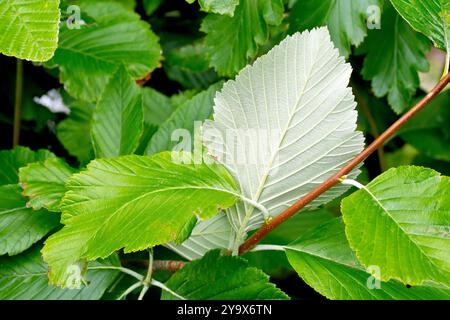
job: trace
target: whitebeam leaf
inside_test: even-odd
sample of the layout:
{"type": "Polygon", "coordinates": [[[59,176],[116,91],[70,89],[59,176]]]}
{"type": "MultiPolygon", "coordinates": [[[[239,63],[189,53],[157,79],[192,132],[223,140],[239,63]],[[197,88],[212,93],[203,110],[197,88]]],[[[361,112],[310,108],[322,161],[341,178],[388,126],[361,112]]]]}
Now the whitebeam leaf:
{"type": "Polygon", "coordinates": [[[2,0],[0,3],[0,53],[10,56],[14,56],[20,59],[36,61],[48,61],[54,54],[58,44],[58,33],[60,16],[59,5],[59,0],[36,1],[22,0],[2,0]]]}
{"type": "MultiPolygon", "coordinates": [[[[324,27],[307,32],[294,34],[286,39],[251,66],[244,68],[234,80],[227,82],[215,98],[214,121],[206,121],[204,128],[204,142],[209,152],[228,168],[238,182],[244,196],[263,206],[273,218],[335,173],[364,148],[364,136],[356,130],[357,113],[355,109],[356,104],[351,89],[347,86],[352,70],[332,44],[328,30],[324,27]]],[[[232,225],[237,234],[234,249],[241,243],[246,232],[259,226],[264,220],[261,210],[241,202],[227,211],[232,225]]],[[[310,208],[329,201],[344,192],[345,188],[338,186],[315,201],[310,208]]]]}
{"type": "Polygon", "coordinates": [[[411,166],[392,169],[382,174],[367,185],[367,189],[359,190],[342,201],[342,211],[346,228],[346,232],[350,245],[355,251],[359,261],[366,266],[375,265],[379,266],[382,280],[396,279],[410,285],[420,285],[427,281],[432,281],[450,286],[450,197],[450,178],[443,176],[431,169],[411,166]]]}
{"type": "MultiPolygon", "coordinates": [[[[46,242],[43,251],[44,260],[50,265],[50,282],[56,285],[65,286],[68,267],[82,259],[93,260],[106,257],[115,251],[123,248],[126,253],[136,251],[175,240],[187,223],[195,216],[204,219],[214,216],[222,208],[227,208],[233,205],[239,197],[239,192],[231,175],[219,164],[178,164],[173,161],[170,151],[151,156],[126,156],[117,158],[97,160],[90,163],[87,170],[72,177],[66,184],[68,191],[62,201],[62,220],[64,228],[50,237],[46,242]]],[[[186,159],[191,154],[178,154],[186,159]]]]}

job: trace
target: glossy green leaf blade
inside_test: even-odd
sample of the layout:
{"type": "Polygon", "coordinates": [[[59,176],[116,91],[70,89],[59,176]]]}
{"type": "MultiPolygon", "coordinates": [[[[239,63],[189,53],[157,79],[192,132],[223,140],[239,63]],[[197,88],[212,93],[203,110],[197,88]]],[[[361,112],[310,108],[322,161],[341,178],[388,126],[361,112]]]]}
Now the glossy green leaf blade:
{"type": "Polygon", "coordinates": [[[391,106],[396,113],[401,113],[410,105],[412,96],[413,96],[420,84],[418,74],[419,71],[426,72],[429,67],[427,60],[425,56],[430,47],[426,38],[412,30],[410,26],[399,16],[391,6],[387,6],[382,16],[382,29],[370,31],[367,40],[362,48],[361,52],[367,53],[362,71],[363,79],[371,81],[373,90],[377,97],[383,97],[387,95],[388,101],[391,106]]]}
{"type": "Polygon", "coordinates": [[[29,198],[27,206],[37,210],[45,208],[51,211],[60,212],[60,202],[66,191],[65,182],[76,171],[59,158],[51,158],[41,162],[29,164],[27,167],[22,167],[19,172],[20,184],[23,189],[23,195],[29,198]]]}
{"type": "Polygon", "coordinates": [[[415,286],[409,288],[397,281],[381,282],[378,288],[375,278],[361,266],[349,246],[345,235],[344,226],[340,218],[335,219],[305,233],[297,240],[287,247],[286,253],[290,263],[305,282],[321,294],[330,299],[339,300],[383,300],[398,299],[402,300],[409,299],[415,300],[424,299],[432,300],[437,299],[450,299],[450,289],[437,287],[431,285],[415,286]]]}
{"type": "MultiPolygon", "coordinates": [[[[208,253],[200,260],[191,262],[177,272],[167,281],[166,285],[172,290],[186,299],[199,300],[282,300],[289,299],[288,296],[269,282],[269,277],[261,271],[253,267],[249,267],[247,261],[239,257],[221,256],[219,249],[208,253]]],[[[177,299],[168,292],[163,292],[162,299],[168,300],[177,299]]]]}
{"type": "Polygon", "coordinates": [[[363,189],[356,192],[342,201],[342,212],[350,245],[355,251],[359,259],[365,266],[376,265],[380,267],[382,280],[397,279],[406,284],[417,285],[429,280],[450,286],[450,235],[448,231],[450,226],[450,179],[431,169],[411,166],[392,169],[379,176],[366,186],[369,192],[363,189]]]}
{"type": "Polygon", "coordinates": [[[59,215],[50,213],[45,210],[34,211],[26,206],[26,200],[21,194],[22,189],[17,185],[4,185],[0,187],[0,255],[8,254],[9,255],[14,255],[24,251],[41,239],[59,224],[59,215]]]}
{"type": "Polygon", "coordinates": [[[403,18],[416,30],[424,34],[432,40],[438,48],[448,52],[450,51],[450,0],[429,0],[425,1],[415,0],[391,0],[391,2],[403,18]]]}
{"type": "MultiPolygon", "coordinates": [[[[203,219],[216,215],[220,208],[226,208],[234,204],[239,197],[238,190],[233,179],[220,164],[175,164],[170,152],[164,152],[151,157],[141,156],[128,156],[110,159],[95,160],[89,164],[87,171],[74,175],[66,185],[69,190],[63,200],[63,222],[66,226],[47,240],[43,252],[45,261],[50,265],[52,283],[63,286],[67,267],[84,257],[90,260],[102,257],[106,257],[116,250],[123,248],[127,253],[140,250],[170,241],[175,240],[186,224],[195,216],[203,219]]],[[[191,154],[176,154],[177,156],[192,160],[191,154]]]]}
{"type": "MultiPolygon", "coordinates": [[[[276,216],[334,174],[363,149],[364,138],[361,132],[356,131],[357,113],[355,109],[356,104],[351,89],[347,87],[352,69],[333,45],[326,27],[289,36],[267,54],[259,58],[254,64],[243,69],[235,79],[227,82],[215,97],[214,121],[206,121],[203,131],[204,143],[210,153],[226,166],[240,184],[240,188],[246,197],[258,203],[266,209],[266,214],[259,208],[240,203],[228,210],[227,214],[236,234],[235,251],[248,232],[261,226],[266,218],[276,216]]],[[[312,208],[325,203],[345,192],[346,188],[339,186],[322,195],[307,207],[312,208]]]]}
{"type": "MultiPolygon", "coordinates": [[[[62,289],[54,287],[48,284],[47,269],[47,265],[44,263],[40,254],[39,247],[36,247],[14,257],[0,257],[0,299],[5,300],[96,300],[100,299],[105,291],[113,282],[120,271],[114,270],[89,270],[85,276],[88,285],[78,289],[62,289]]],[[[119,266],[120,264],[116,255],[107,260],[99,262],[94,262],[89,264],[90,268],[114,266],[119,266]]]]}
{"type": "Polygon", "coordinates": [[[124,68],[119,68],[117,72],[113,75],[100,98],[94,111],[91,130],[93,147],[97,158],[112,157],[131,154],[137,149],[143,130],[143,125],[144,119],[142,101],[142,93],[140,89],[124,68]]]}
{"type": "Polygon", "coordinates": [[[4,0],[0,2],[0,53],[10,56],[14,56],[20,59],[36,61],[46,61],[52,58],[58,45],[58,33],[60,16],[59,5],[59,0],[38,1],[20,0],[4,0]]]}
{"type": "Polygon", "coordinates": [[[198,134],[195,130],[200,128],[202,122],[207,119],[212,115],[214,102],[214,97],[216,93],[220,88],[221,84],[211,85],[210,88],[196,95],[176,109],[168,119],[162,123],[150,141],[145,152],[148,156],[159,152],[175,150],[178,151],[191,151],[194,144],[195,135],[198,134]]]}
{"type": "Polygon", "coordinates": [[[30,163],[39,162],[51,157],[55,157],[54,154],[47,150],[40,150],[35,152],[26,147],[19,146],[12,150],[6,150],[0,151],[0,185],[12,184],[16,184],[19,182],[19,178],[18,174],[19,168],[23,167],[30,163]]]}
{"type": "Polygon", "coordinates": [[[258,47],[264,44],[269,37],[269,25],[280,25],[283,13],[283,4],[281,0],[268,1],[264,0],[247,0],[241,2],[236,8],[233,17],[215,14],[209,14],[202,23],[201,30],[206,33],[205,44],[211,59],[210,63],[220,75],[229,76],[233,76],[249,62],[256,57],[258,51],[258,47]]]}
{"type": "Polygon", "coordinates": [[[74,4],[79,5],[81,12],[93,18],[96,22],[80,25],[80,29],[70,29],[65,25],[61,29],[59,46],[53,59],[47,65],[53,67],[58,66],[60,71],[60,79],[64,84],[65,88],[72,96],[89,102],[96,101],[116,70],[123,65],[134,79],[140,79],[145,77],[159,65],[161,48],[158,43],[158,38],[150,29],[148,24],[140,20],[139,15],[117,2],[102,0],[98,1],[74,1],[74,4]]]}
{"type": "Polygon", "coordinates": [[[92,116],[95,106],[93,103],[87,103],[80,101],[76,101],[69,106],[71,111],[69,116],[58,124],[56,130],[57,137],[61,143],[69,153],[70,155],[75,156],[82,165],[87,163],[94,158],[94,153],[90,135],[88,134],[91,130],[91,126],[92,116]]]}

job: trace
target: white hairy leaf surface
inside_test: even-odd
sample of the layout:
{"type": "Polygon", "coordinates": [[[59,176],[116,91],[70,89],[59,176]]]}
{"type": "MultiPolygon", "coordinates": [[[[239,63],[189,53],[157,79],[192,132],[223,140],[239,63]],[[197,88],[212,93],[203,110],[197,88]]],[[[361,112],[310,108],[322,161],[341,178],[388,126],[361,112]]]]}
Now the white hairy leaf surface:
{"type": "MultiPolygon", "coordinates": [[[[231,172],[246,197],[259,205],[240,202],[226,212],[236,234],[235,251],[247,232],[260,226],[268,215],[275,217],[334,174],[363,149],[364,141],[362,133],[356,131],[357,112],[353,94],[348,85],[352,70],[331,42],[329,32],[325,27],[288,37],[266,55],[259,58],[254,64],[243,69],[235,80],[229,80],[215,97],[214,121],[207,121],[204,126],[204,142],[209,152],[231,172]]],[[[345,186],[338,186],[311,203],[310,208],[328,202],[345,191],[345,186]]]]}

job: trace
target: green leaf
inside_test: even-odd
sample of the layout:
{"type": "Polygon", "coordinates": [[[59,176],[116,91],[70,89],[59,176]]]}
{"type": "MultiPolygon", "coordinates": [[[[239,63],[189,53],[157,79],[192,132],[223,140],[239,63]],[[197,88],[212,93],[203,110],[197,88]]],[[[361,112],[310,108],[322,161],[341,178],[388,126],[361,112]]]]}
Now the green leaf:
{"type": "Polygon", "coordinates": [[[136,154],[143,155],[152,137],[158,129],[158,127],[164,123],[176,109],[176,104],[173,103],[172,99],[153,89],[148,87],[142,88],[143,100],[143,105],[144,127],[143,132],[138,149],[136,150],[136,154]]]}
{"type": "Polygon", "coordinates": [[[48,209],[50,211],[60,212],[60,202],[66,191],[65,182],[76,171],[59,158],[51,158],[41,162],[29,164],[27,167],[22,167],[19,172],[20,184],[24,190],[23,195],[29,198],[27,206],[37,210],[44,208],[48,209]]]}
{"type": "Polygon", "coordinates": [[[361,52],[367,53],[364,63],[362,74],[365,80],[371,80],[374,93],[378,97],[383,97],[387,95],[388,101],[395,112],[400,113],[404,111],[409,105],[412,97],[418,88],[420,83],[418,75],[418,71],[427,71],[429,66],[425,56],[430,47],[429,42],[421,35],[412,30],[408,24],[399,16],[391,6],[386,6],[382,19],[382,29],[370,31],[364,46],[362,48],[361,52]]]}
{"type": "MultiPolygon", "coordinates": [[[[153,136],[149,143],[145,153],[149,155],[155,154],[159,152],[173,150],[180,151],[180,147],[184,151],[191,151],[194,141],[192,141],[195,134],[197,134],[196,130],[196,121],[201,122],[210,117],[213,111],[214,97],[217,91],[222,86],[222,82],[211,86],[206,90],[196,95],[192,98],[176,109],[168,119],[162,123],[157,131],[153,136]],[[178,136],[176,130],[182,130],[178,136]],[[183,133],[189,133],[189,135],[183,135],[183,133]]],[[[198,124],[197,129],[200,129],[198,124]]]]}
{"type": "Polygon", "coordinates": [[[85,258],[89,260],[106,257],[116,250],[124,248],[125,252],[133,252],[170,241],[175,240],[186,224],[196,215],[202,219],[213,216],[222,208],[226,208],[234,204],[239,196],[235,182],[220,164],[176,164],[170,155],[193,161],[189,154],[164,152],[151,157],[143,156],[127,156],[110,159],[95,160],[88,165],[87,171],[74,175],[66,184],[68,191],[62,202],[64,228],[49,238],[46,242],[43,251],[44,258],[51,268],[51,283],[63,286],[67,268],[76,261],[85,258]]]}
{"type": "MultiPolygon", "coordinates": [[[[206,12],[210,12],[223,15],[227,15],[231,17],[233,17],[236,6],[239,4],[239,0],[198,0],[201,10],[206,12]]],[[[191,4],[195,2],[197,0],[186,0],[187,2],[191,4]]]]}
{"type": "Polygon", "coordinates": [[[450,1],[446,0],[429,0],[425,1],[413,0],[391,0],[391,2],[395,8],[406,21],[416,30],[422,33],[428,37],[434,42],[435,46],[447,52],[450,52],[450,1]]]}
{"type": "Polygon", "coordinates": [[[450,110],[448,107],[450,99],[450,91],[441,94],[431,101],[430,105],[409,121],[399,132],[402,139],[403,139],[423,154],[434,159],[450,162],[450,130],[448,124],[450,121],[450,110]]]}
{"type": "MultiPolygon", "coordinates": [[[[351,89],[347,87],[352,70],[332,44],[327,28],[321,28],[288,37],[266,55],[261,57],[252,65],[242,70],[235,80],[228,81],[216,96],[214,110],[214,121],[206,121],[203,131],[204,142],[208,152],[226,166],[240,185],[245,197],[258,203],[260,208],[240,203],[226,211],[236,235],[233,249],[236,251],[248,232],[259,227],[270,217],[275,217],[339,170],[364,148],[364,136],[356,130],[357,113],[355,109],[356,104],[351,89]],[[266,211],[260,209],[262,205],[266,211]]],[[[346,191],[343,186],[333,189],[309,205],[308,210],[332,200],[346,191]]],[[[358,169],[352,175],[359,173],[358,169]]]]}
{"type": "Polygon", "coordinates": [[[192,88],[203,89],[208,87],[213,83],[218,81],[218,77],[215,71],[210,68],[208,59],[207,58],[207,49],[203,43],[196,43],[196,44],[184,46],[179,48],[176,48],[167,52],[166,59],[164,66],[168,76],[172,80],[179,82],[184,88],[192,88]]]}
{"type": "Polygon", "coordinates": [[[163,0],[143,0],[143,4],[145,11],[148,16],[152,15],[159,7],[162,4],[163,0]]]}
{"type": "Polygon", "coordinates": [[[60,17],[59,4],[59,0],[38,1],[16,0],[4,0],[0,2],[0,29],[2,33],[0,37],[0,52],[8,56],[14,56],[20,59],[36,61],[47,61],[53,56],[58,45],[58,30],[60,17]]]}
{"type": "Polygon", "coordinates": [[[88,134],[91,130],[91,126],[92,116],[95,106],[94,104],[80,101],[76,101],[69,106],[71,111],[69,117],[59,123],[57,127],[57,136],[59,140],[71,156],[76,156],[81,164],[85,164],[94,158],[94,153],[90,135],[88,134]]]}
{"type": "Polygon", "coordinates": [[[450,245],[450,236],[449,232],[450,224],[450,177],[441,176],[437,171],[411,166],[392,169],[379,176],[366,186],[369,191],[363,189],[356,192],[342,201],[342,212],[350,245],[355,251],[359,259],[365,266],[376,265],[381,268],[381,280],[397,279],[409,285],[419,285],[428,280],[450,286],[450,256],[448,252],[450,245]]]}
{"type": "Polygon", "coordinates": [[[22,167],[27,165],[27,164],[45,160],[45,159],[56,156],[48,150],[40,150],[35,152],[26,147],[19,146],[12,150],[8,150],[0,151],[0,185],[11,184],[17,184],[19,181],[18,170],[22,167]]]}
{"type": "Polygon", "coordinates": [[[367,21],[371,14],[375,14],[369,9],[373,6],[379,8],[380,14],[383,1],[379,0],[360,0],[356,1],[350,0],[324,0],[319,3],[315,0],[302,0],[295,3],[291,10],[289,17],[290,29],[290,33],[307,30],[316,27],[327,25],[330,31],[331,37],[334,43],[339,49],[341,54],[347,58],[351,54],[351,45],[359,46],[363,41],[367,34],[367,21]]]}
{"type": "MultiPolygon", "coordinates": [[[[208,253],[200,260],[191,262],[177,272],[167,281],[166,285],[172,290],[186,299],[199,300],[271,300],[279,299],[282,300],[289,299],[288,296],[269,282],[269,277],[261,271],[253,267],[249,267],[247,261],[239,257],[221,256],[219,249],[208,253]]],[[[161,299],[168,300],[176,299],[174,296],[164,291],[161,299]]]]}
{"type": "Polygon", "coordinates": [[[214,67],[219,74],[225,76],[233,76],[257,55],[259,46],[263,45],[268,40],[269,34],[269,26],[278,26],[281,22],[284,10],[282,0],[267,1],[265,0],[247,0],[241,2],[236,8],[233,17],[223,15],[209,14],[202,23],[201,30],[206,33],[205,44],[211,59],[210,65],[214,67]]]}
{"type": "Polygon", "coordinates": [[[377,289],[375,280],[369,272],[361,266],[348,244],[344,230],[344,225],[339,217],[309,231],[287,247],[286,253],[290,263],[306,283],[327,298],[341,300],[349,299],[356,300],[373,300],[408,299],[417,300],[422,299],[429,300],[450,298],[450,289],[437,287],[430,284],[422,286],[408,288],[404,285],[394,280],[379,283],[381,287],[377,289]]]}
{"type": "MultiPolygon", "coordinates": [[[[120,271],[114,270],[89,270],[84,278],[89,284],[79,289],[65,289],[56,288],[48,284],[47,270],[47,266],[42,259],[40,254],[39,247],[35,247],[20,255],[13,257],[0,257],[0,299],[5,300],[96,300],[100,299],[106,290],[113,282],[120,271]]],[[[121,266],[116,255],[107,260],[91,263],[89,267],[94,268],[98,267],[121,266]]]]}
{"type": "Polygon", "coordinates": [[[116,2],[101,0],[99,1],[75,1],[74,3],[79,5],[82,12],[94,18],[95,22],[80,26],[80,29],[70,29],[65,25],[61,26],[59,46],[53,59],[46,66],[53,67],[58,66],[60,71],[60,79],[64,84],[65,88],[72,96],[89,102],[96,101],[116,70],[123,65],[134,79],[143,79],[159,65],[161,47],[158,43],[158,38],[150,29],[148,24],[140,20],[139,15],[116,2]]]}
{"type": "Polygon", "coordinates": [[[143,122],[144,120],[142,102],[142,93],[140,89],[124,68],[119,68],[107,85],[94,110],[91,131],[93,147],[97,158],[110,157],[132,154],[137,149],[143,130],[143,122]]]}
{"type": "Polygon", "coordinates": [[[50,213],[45,210],[34,211],[26,206],[26,199],[22,197],[21,193],[22,189],[17,185],[4,185],[0,187],[0,255],[8,254],[9,255],[15,255],[22,252],[30,247],[35,243],[41,239],[59,224],[59,215],[50,213]]]}

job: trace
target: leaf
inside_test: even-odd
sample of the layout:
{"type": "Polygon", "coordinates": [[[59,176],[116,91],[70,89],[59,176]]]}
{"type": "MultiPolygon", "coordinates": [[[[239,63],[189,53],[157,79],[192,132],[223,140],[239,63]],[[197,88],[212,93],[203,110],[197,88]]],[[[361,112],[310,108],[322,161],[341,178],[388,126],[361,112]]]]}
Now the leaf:
{"type": "Polygon", "coordinates": [[[426,1],[410,0],[391,0],[391,2],[400,15],[417,31],[422,33],[428,37],[434,42],[435,46],[447,52],[450,52],[450,2],[447,0],[430,0],[426,1]]]}
{"type": "Polygon", "coordinates": [[[442,93],[430,102],[429,106],[415,117],[410,120],[400,131],[401,138],[425,155],[434,159],[450,162],[450,150],[448,147],[450,143],[450,130],[448,126],[450,119],[450,111],[448,107],[450,99],[450,93],[448,90],[446,93],[442,93]]]}
{"type": "Polygon", "coordinates": [[[168,51],[166,55],[166,60],[164,66],[166,73],[171,80],[179,82],[184,88],[194,88],[201,89],[208,88],[213,83],[219,80],[216,73],[209,65],[209,61],[207,57],[207,48],[201,43],[197,43],[192,45],[188,45],[168,51]]]}
{"type": "Polygon", "coordinates": [[[143,0],[143,4],[145,11],[148,16],[152,15],[159,7],[162,4],[163,0],[143,0]]]}
{"type": "Polygon", "coordinates": [[[307,30],[312,28],[327,25],[330,31],[331,37],[336,47],[339,48],[341,55],[348,57],[351,52],[351,46],[354,45],[357,47],[362,43],[367,34],[368,24],[368,18],[372,15],[371,7],[377,7],[381,13],[382,1],[378,0],[361,0],[357,1],[347,0],[326,0],[319,3],[314,0],[302,0],[295,3],[291,10],[289,17],[290,29],[290,33],[307,30]]]}
{"type": "Polygon", "coordinates": [[[383,97],[387,95],[388,101],[391,106],[396,113],[401,113],[409,106],[412,97],[416,91],[420,84],[418,75],[418,71],[427,71],[429,66],[425,56],[430,47],[428,42],[424,37],[412,30],[409,26],[395,11],[391,6],[387,6],[382,17],[382,28],[378,30],[373,30],[369,32],[369,36],[361,50],[362,53],[367,53],[362,71],[362,74],[365,80],[371,80],[374,93],[378,97],[383,97]]]}
{"type": "MultiPolygon", "coordinates": [[[[251,66],[247,67],[232,81],[227,82],[215,98],[214,121],[206,121],[204,128],[204,141],[209,153],[225,166],[239,183],[244,196],[265,207],[267,216],[258,208],[240,203],[226,211],[236,234],[234,251],[243,240],[246,232],[259,227],[268,216],[276,216],[334,174],[363,149],[363,135],[355,130],[357,115],[352,91],[347,86],[352,69],[333,47],[326,27],[288,37],[266,55],[261,57],[251,66]]],[[[310,209],[327,202],[343,193],[346,189],[338,186],[319,198],[311,204],[310,209]]]]}
{"type": "Polygon", "coordinates": [[[120,66],[124,66],[135,80],[144,78],[156,68],[159,64],[161,50],[159,45],[157,36],[151,31],[148,24],[140,20],[139,15],[123,6],[122,3],[100,0],[98,1],[74,1],[80,7],[80,11],[94,18],[95,22],[80,26],[80,29],[70,29],[64,24],[61,28],[59,46],[53,59],[47,63],[48,67],[59,67],[60,73],[60,81],[64,83],[65,89],[73,96],[88,102],[96,101],[115,72],[120,66]]]}
{"type": "Polygon", "coordinates": [[[94,158],[94,153],[90,135],[88,134],[91,130],[91,124],[92,116],[95,106],[94,104],[80,101],[76,101],[69,106],[71,111],[69,117],[62,121],[57,126],[57,132],[56,132],[58,139],[71,156],[75,156],[81,164],[85,164],[94,158]]]}
{"type": "Polygon", "coordinates": [[[176,109],[176,106],[169,97],[149,87],[142,88],[143,100],[144,129],[138,149],[136,150],[136,154],[143,155],[152,137],[158,129],[159,126],[165,122],[176,109]]]}
{"type": "MultiPolygon", "coordinates": [[[[96,300],[100,299],[105,291],[113,282],[118,274],[118,270],[88,270],[86,277],[88,285],[79,289],[62,289],[54,287],[48,284],[47,270],[47,266],[42,260],[38,246],[18,256],[12,257],[0,257],[0,299],[5,300],[96,300]]],[[[108,260],[90,263],[90,267],[96,267],[119,266],[120,264],[116,255],[108,260]]]]}
{"type": "Polygon", "coordinates": [[[9,255],[15,255],[22,252],[30,247],[35,243],[41,239],[59,224],[59,215],[47,212],[46,210],[34,211],[26,206],[26,201],[21,194],[21,188],[17,185],[4,185],[0,187],[0,255],[8,254],[9,255]]]}
{"type": "MultiPolygon", "coordinates": [[[[210,12],[223,15],[227,15],[231,17],[233,17],[236,6],[239,4],[239,0],[198,0],[201,10],[206,12],[210,12]]],[[[186,0],[187,2],[191,4],[195,2],[195,0],[186,0]]]]}
{"type": "MultiPolygon", "coordinates": [[[[164,152],[151,157],[131,156],[109,159],[95,160],[88,165],[87,171],[74,175],[66,184],[68,191],[62,202],[64,228],[48,239],[43,250],[44,259],[51,267],[50,276],[51,282],[56,285],[63,285],[67,267],[81,259],[91,260],[106,257],[115,251],[124,248],[124,252],[133,252],[170,241],[175,240],[185,225],[196,215],[203,219],[216,215],[220,208],[226,208],[234,204],[239,196],[235,182],[220,164],[175,164],[170,152],[164,152]]],[[[189,154],[173,154],[189,161],[189,154]]]]}
{"type": "Polygon", "coordinates": [[[110,157],[132,154],[137,149],[143,130],[143,120],[142,93],[137,85],[124,68],[119,68],[117,72],[111,78],[98,102],[94,111],[91,130],[92,142],[94,149],[97,158],[110,157]]]}
{"type": "Polygon", "coordinates": [[[347,300],[387,300],[396,299],[403,300],[408,299],[419,300],[450,299],[450,289],[436,287],[431,284],[408,288],[404,285],[394,280],[380,283],[380,288],[373,287],[374,283],[371,273],[361,266],[348,244],[344,230],[344,226],[340,218],[336,218],[304,234],[297,240],[286,248],[286,253],[290,263],[306,283],[321,294],[330,299],[347,300]],[[370,283],[373,289],[368,288],[370,283]]]}
{"type": "Polygon", "coordinates": [[[217,90],[219,90],[222,84],[213,85],[208,89],[196,95],[192,98],[176,109],[166,121],[162,123],[157,131],[151,139],[144,154],[151,155],[161,152],[173,150],[180,151],[180,147],[184,151],[191,151],[194,142],[196,126],[197,121],[197,130],[200,126],[201,122],[210,117],[213,111],[214,97],[217,90]]]}
{"type": "Polygon", "coordinates": [[[12,150],[6,150],[0,151],[0,185],[13,184],[17,184],[19,181],[18,172],[19,168],[27,165],[27,164],[45,160],[46,159],[51,157],[55,157],[54,154],[47,150],[40,150],[35,152],[26,147],[19,146],[12,150]]]}
{"type": "Polygon", "coordinates": [[[419,167],[410,166],[392,169],[379,176],[367,185],[367,190],[359,190],[342,201],[342,212],[350,245],[355,251],[359,260],[366,266],[375,265],[381,267],[381,280],[397,279],[406,284],[419,285],[428,280],[450,286],[450,256],[447,251],[450,246],[450,200],[448,196],[450,192],[450,178],[442,176],[436,171],[419,167]]]}
{"type": "MultiPolygon", "coordinates": [[[[271,300],[277,299],[282,300],[289,299],[288,296],[269,282],[269,277],[259,270],[253,267],[249,267],[247,261],[239,257],[221,256],[219,249],[208,253],[200,260],[191,262],[177,272],[167,281],[166,285],[172,290],[186,299],[197,300],[271,300]]],[[[166,292],[162,292],[162,300],[172,300],[177,298],[166,292]]]]}
{"type": "Polygon", "coordinates": [[[36,61],[47,61],[53,56],[58,45],[58,29],[60,17],[59,6],[59,0],[38,1],[16,0],[4,0],[0,2],[0,29],[3,33],[0,37],[0,52],[8,56],[14,56],[20,59],[36,61]]]}
{"type": "Polygon", "coordinates": [[[226,215],[223,212],[207,220],[198,222],[187,239],[181,243],[166,243],[165,246],[174,251],[181,256],[191,261],[202,258],[206,253],[212,249],[227,249],[230,245],[230,236],[233,235],[231,226],[226,215]]]}
{"type": "Polygon", "coordinates": [[[201,31],[206,32],[205,43],[208,52],[211,57],[210,65],[222,76],[233,76],[257,55],[259,46],[263,45],[268,40],[269,34],[269,26],[276,26],[281,23],[283,12],[283,5],[282,0],[267,1],[265,0],[247,0],[241,2],[236,8],[233,17],[223,15],[209,14],[204,20],[201,27],[201,31]]]}
{"type": "Polygon", "coordinates": [[[44,208],[48,209],[50,211],[60,212],[60,202],[66,191],[65,182],[76,171],[59,158],[50,158],[42,162],[29,164],[27,167],[22,167],[19,172],[20,184],[24,190],[23,195],[29,198],[27,206],[37,210],[44,208]]]}

